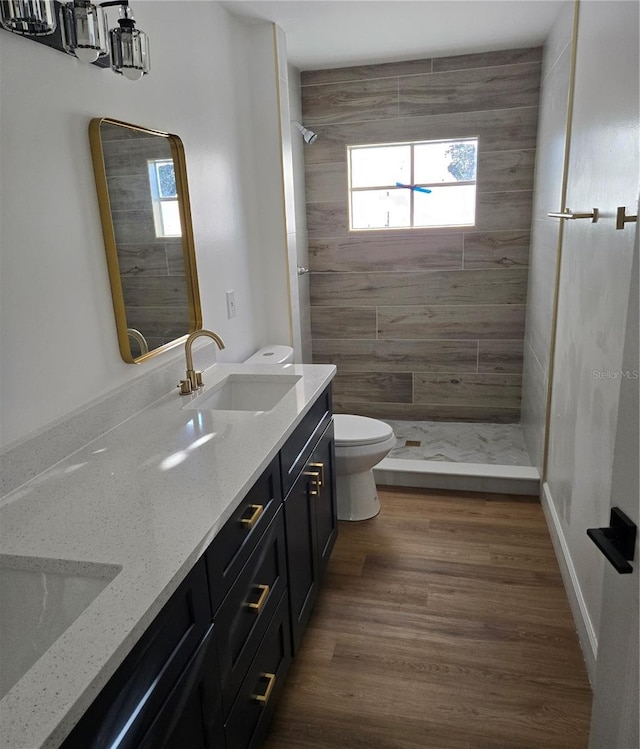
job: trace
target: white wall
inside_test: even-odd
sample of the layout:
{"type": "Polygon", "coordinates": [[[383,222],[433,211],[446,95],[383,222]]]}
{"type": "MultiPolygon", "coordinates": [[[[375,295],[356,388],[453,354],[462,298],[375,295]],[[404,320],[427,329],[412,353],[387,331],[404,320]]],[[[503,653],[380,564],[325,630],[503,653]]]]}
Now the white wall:
{"type": "Polygon", "coordinates": [[[300,305],[298,290],[297,259],[297,238],[296,231],[294,185],[292,145],[292,117],[290,108],[286,35],[282,29],[275,25],[273,27],[275,44],[278,106],[282,179],[282,195],[284,203],[284,223],[288,284],[287,294],[289,305],[291,343],[294,348],[294,361],[299,364],[302,360],[301,353],[300,305]]]}
{"type": "Polygon", "coordinates": [[[182,354],[179,349],[138,365],[124,364],[119,355],[87,133],[90,118],[107,116],[180,134],[186,150],[204,325],[222,335],[227,345],[219,360],[238,361],[272,337],[264,311],[261,270],[270,263],[259,241],[261,233],[256,207],[262,201],[255,178],[254,122],[275,105],[266,97],[256,102],[250,88],[252,69],[273,66],[273,49],[251,44],[250,32],[215,2],[138,2],[135,7],[137,22],[151,37],[152,73],[136,83],[0,30],[0,247],[1,251],[0,326],[1,446],[21,438],[53,420],[182,354]],[[224,291],[236,290],[237,318],[227,321],[224,291]]]}
{"type": "Polygon", "coordinates": [[[284,31],[276,25],[275,30],[276,38],[280,115],[280,121],[286,239],[288,259],[289,295],[292,341],[294,347],[296,363],[312,361],[308,275],[298,275],[298,267],[308,268],[308,247],[306,221],[305,180],[304,158],[303,153],[304,141],[293,122],[301,123],[301,107],[300,71],[288,64],[286,38],[284,31]]]}
{"type": "Polygon", "coordinates": [[[523,384],[521,420],[525,439],[532,463],[542,471],[554,299],[561,221],[547,217],[547,212],[561,210],[565,148],[567,140],[568,97],[569,91],[574,13],[574,3],[568,0],[563,5],[544,45],[543,68],[541,80],[538,128],[527,298],[527,313],[524,348],[523,384]]]}
{"type": "MultiPolygon", "coordinates": [[[[561,251],[556,329],[549,428],[548,458],[542,498],[591,679],[597,658],[604,559],[586,535],[586,528],[607,525],[613,473],[612,469],[620,387],[624,335],[634,232],[615,230],[615,206],[635,203],[638,186],[638,4],[583,2],[579,4],[575,82],[567,176],[566,203],[578,212],[583,205],[600,208],[599,221],[567,221],[560,233],[561,251]]],[[[549,164],[540,163],[536,183],[539,200],[550,199],[544,210],[560,210],[566,205],[550,202],[559,196],[558,180],[560,152],[552,159],[553,147],[548,147],[549,164]]],[[[538,332],[546,334],[545,311],[536,308],[549,294],[530,293],[528,334],[538,325],[538,332]]],[[[551,230],[542,229],[547,251],[553,244],[551,230]]],[[[563,72],[555,88],[564,92],[566,76],[563,72]]],[[[562,113],[558,111],[556,131],[560,142],[562,113]]],[[[545,293],[543,271],[537,279],[545,293]]],[[[528,342],[536,348],[536,335],[531,335],[528,342]]],[[[538,226],[549,224],[539,215],[538,226]]]]}
{"type": "Polygon", "coordinates": [[[249,173],[257,195],[253,209],[256,247],[260,261],[259,280],[266,334],[260,344],[269,343],[292,345],[287,268],[288,264],[286,236],[280,115],[278,91],[279,87],[276,54],[275,26],[270,23],[251,24],[247,26],[242,55],[246,58],[249,74],[248,84],[251,101],[251,120],[254,146],[249,173]]]}
{"type": "MultiPolygon", "coordinates": [[[[296,130],[292,130],[291,149],[293,176],[293,193],[296,234],[296,265],[309,269],[309,263],[306,215],[304,150],[306,146],[301,134],[296,130]]],[[[300,325],[301,349],[301,361],[307,363],[312,363],[310,307],[309,294],[309,275],[298,276],[298,294],[300,325]]],[[[302,123],[302,113],[300,79],[300,70],[289,64],[288,71],[289,105],[291,119],[302,123]]]]}

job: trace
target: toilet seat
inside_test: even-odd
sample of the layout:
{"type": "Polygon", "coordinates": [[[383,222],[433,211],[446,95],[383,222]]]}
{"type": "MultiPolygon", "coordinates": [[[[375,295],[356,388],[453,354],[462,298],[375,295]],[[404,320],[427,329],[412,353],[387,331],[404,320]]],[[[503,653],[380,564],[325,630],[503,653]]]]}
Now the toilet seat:
{"type": "Polygon", "coordinates": [[[376,419],[354,415],[336,414],[334,418],[335,434],[335,447],[353,447],[377,444],[386,440],[393,436],[393,429],[387,424],[376,419]]]}

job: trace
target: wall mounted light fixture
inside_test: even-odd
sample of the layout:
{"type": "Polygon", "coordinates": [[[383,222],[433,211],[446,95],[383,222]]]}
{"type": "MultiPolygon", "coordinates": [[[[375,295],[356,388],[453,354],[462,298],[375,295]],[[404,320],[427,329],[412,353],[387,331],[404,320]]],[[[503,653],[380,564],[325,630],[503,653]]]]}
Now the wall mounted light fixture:
{"type": "Polygon", "coordinates": [[[62,9],[66,39],[68,50],[83,62],[92,63],[108,54],[107,43],[106,14],[97,6],[86,0],[74,0],[63,4],[62,9]]]}
{"type": "Polygon", "coordinates": [[[137,80],[150,71],[149,41],[147,35],[137,28],[128,0],[111,0],[97,4],[87,0],[73,0],[66,2],[55,0],[0,0],[0,21],[3,28],[71,55],[83,62],[93,63],[101,67],[111,66],[113,71],[131,80],[137,80]],[[120,16],[117,26],[108,30],[108,21],[105,7],[120,7],[120,16]]]}
{"type": "Polygon", "coordinates": [[[101,4],[101,8],[113,6],[120,6],[120,16],[117,27],[110,29],[109,33],[112,71],[123,75],[130,80],[136,80],[150,71],[150,61],[148,37],[143,31],[136,29],[133,14],[127,0],[110,0],[101,4]]]}
{"type": "Polygon", "coordinates": [[[3,0],[0,4],[0,23],[6,30],[23,35],[43,36],[52,34],[56,31],[57,21],[57,15],[53,0],[3,0]]]}
{"type": "Polygon", "coordinates": [[[306,128],[302,125],[296,121],[292,121],[298,130],[302,133],[304,141],[306,144],[310,145],[314,143],[318,137],[316,133],[306,128]]]}

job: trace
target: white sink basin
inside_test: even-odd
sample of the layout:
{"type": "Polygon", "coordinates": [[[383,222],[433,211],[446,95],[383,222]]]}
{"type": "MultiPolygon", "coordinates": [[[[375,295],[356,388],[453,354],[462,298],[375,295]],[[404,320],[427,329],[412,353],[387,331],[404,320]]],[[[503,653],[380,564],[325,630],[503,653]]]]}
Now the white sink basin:
{"type": "Polygon", "coordinates": [[[231,374],[219,383],[209,389],[205,393],[186,404],[183,408],[201,410],[262,412],[272,410],[293,387],[301,379],[301,375],[259,374],[231,374]]]}
{"type": "Polygon", "coordinates": [[[116,566],[4,555],[0,556],[0,699],[16,684],[33,665],[82,613],[115,577],[121,569],[116,566]]]}

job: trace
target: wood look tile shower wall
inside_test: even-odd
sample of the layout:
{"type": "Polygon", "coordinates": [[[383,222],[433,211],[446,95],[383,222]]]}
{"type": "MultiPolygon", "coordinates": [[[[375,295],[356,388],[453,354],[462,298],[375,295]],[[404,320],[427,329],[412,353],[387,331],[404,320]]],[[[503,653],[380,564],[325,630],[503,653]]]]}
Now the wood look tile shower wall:
{"type": "Polygon", "coordinates": [[[308,72],[301,75],[304,124],[318,133],[318,141],[305,150],[307,216],[309,240],[311,312],[314,362],[338,365],[334,389],[334,410],[392,419],[519,421],[524,328],[541,57],[541,47],[308,72]],[[349,232],[346,145],[456,138],[479,137],[476,226],[468,228],[349,232]]]}

